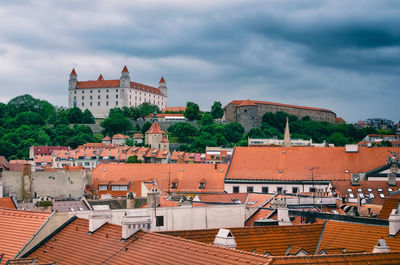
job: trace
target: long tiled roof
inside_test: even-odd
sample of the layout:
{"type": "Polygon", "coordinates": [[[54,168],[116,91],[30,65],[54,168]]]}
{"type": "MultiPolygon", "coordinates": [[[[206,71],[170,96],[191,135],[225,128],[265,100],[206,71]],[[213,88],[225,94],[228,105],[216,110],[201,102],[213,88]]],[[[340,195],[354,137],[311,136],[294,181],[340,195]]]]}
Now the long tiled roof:
{"type": "MultiPolygon", "coordinates": [[[[237,245],[237,249],[262,254],[269,253],[269,255],[278,256],[285,255],[286,252],[289,246],[297,246],[301,247],[309,253],[314,253],[323,228],[323,224],[313,224],[309,225],[287,226],[248,227],[244,228],[230,228],[231,233],[235,238],[237,245]]],[[[207,230],[173,231],[171,232],[163,232],[161,233],[180,237],[205,243],[213,243],[219,229],[209,229],[207,230]]]]}
{"type": "Polygon", "coordinates": [[[235,105],[241,106],[258,105],[275,105],[287,107],[300,109],[313,110],[329,112],[333,113],[331,110],[320,108],[311,107],[301,106],[286,104],[272,102],[264,101],[243,100],[233,100],[235,101],[231,101],[228,105],[230,104],[235,105]]]}
{"type": "Polygon", "coordinates": [[[236,147],[234,153],[226,179],[275,180],[273,181],[286,180],[327,180],[350,180],[352,173],[367,172],[386,164],[386,160],[389,150],[399,152],[400,148],[387,147],[371,148],[367,148],[359,147],[358,153],[345,153],[345,147],[322,148],[312,147],[236,147]],[[309,168],[317,167],[312,176],[309,168]]]}
{"type": "Polygon", "coordinates": [[[6,197],[4,198],[0,198],[0,208],[15,209],[17,208],[12,198],[10,197],[6,197]]]}
{"type": "Polygon", "coordinates": [[[398,205],[399,205],[400,199],[398,198],[393,198],[389,197],[384,200],[383,206],[380,212],[379,217],[381,219],[388,219],[393,209],[397,209],[398,205]]]}
{"type": "Polygon", "coordinates": [[[93,185],[95,186],[99,183],[107,183],[110,181],[116,181],[128,183],[134,181],[148,181],[154,178],[163,192],[168,191],[172,182],[177,182],[177,189],[171,189],[171,192],[224,192],[224,177],[227,167],[226,165],[219,165],[216,167],[210,164],[121,164],[111,163],[109,164],[99,164],[93,171],[93,185]],[[205,181],[205,189],[199,189],[199,183],[205,181]]]}
{"type": "Polygon", "coordinates": [[[378,265],[395,264],[399,264],[400,256],[400,252],[392,252],[388,253],[373,253],[351,254],[329,255],[302,256],[294,256],[276,257],[272,257],[271,261],[266,264],[271,265],[282,265],[305,264],[310,265],[329,264],[356,265],[354,264],[361,265],[363,264],[368,265],[374,264],[378,265]]]}
{"type": "Polygon", "coordinates": [[[6,209],[0,208],[0,255],[4,253],[3,261],[0,264],[4,264],[6,260],[13,258],[21,249],[32,237],[35,233],[47,219],[50,215],[50,213],[34,212],[10,209],[6,209]]]}
{"type": "Polygon", "coordinates": [[[50,238],[39,248],[29,255],[29,258],[38,258],[38,262],[56,262],[56,264],[175,264],[179,263],[196,264],[265,264],[272,258],[259,255],[227,248],[219,247],[165,235],[141,231],[138,232],[125,241],[121,241],[121,226],[106,223],[92,234],[88,234],[88,220],[77,218],[56,234],[50,238]]]}
{"type": "MultiPolygon", "coordinates": [[[[119,88],[120,86],[120,79],[107,80],[101,79],[97,79],[99,80],[79,81],[77,82],[76,89],[88,89],[107,88],[119,88]]],[[[161,93],[159,89],[158,88],[131,81],[130,84],[130,88],[132,88],[140,90],[146,92],[148,92],[161,95],[161,93]]]]}

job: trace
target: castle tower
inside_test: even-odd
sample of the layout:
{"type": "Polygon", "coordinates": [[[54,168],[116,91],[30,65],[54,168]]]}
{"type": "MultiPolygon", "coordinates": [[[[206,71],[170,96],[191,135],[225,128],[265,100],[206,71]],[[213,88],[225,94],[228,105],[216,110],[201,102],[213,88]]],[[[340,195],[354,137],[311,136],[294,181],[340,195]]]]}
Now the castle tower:
{"type": "Polygon", "coordinates": [[[286,120],[286,125],[285,129],[284,138],[283,147],[289,147],[293,146],[291,145],[290,134],[289,129],[289,125],[288,116],[286,120]]]}
{"type": "Polygon", "coordinates": [[[73,68],[70,74],[69,85],[69,90],[71,90],[75,89],[75,88],[77,84],[77,75],[75,69],[73,68]]]}
{"type": "Polygon", "coordinates": [[[159,82],[159,87],[158,87],[160,91],[163,96],[167,97],[167,88],[166,83],[163,77],[162,76],[159,82]]]}
{"type": "Polygon", "coordinates": [[[126,66],[125,65],[121,73],[120,83],[120,87],[123,88],[129,88],[130,86],[130,79],[129,72],[126,66]]]}
{"type": "Polygon", "coordinates": [[[154,122],[145,135],[145,144],[150,146],[152,148],[167,150],[169,149],[169,143],[168,139],[165,138],[165,133],[161,129],[157,122],[154,122]]]}

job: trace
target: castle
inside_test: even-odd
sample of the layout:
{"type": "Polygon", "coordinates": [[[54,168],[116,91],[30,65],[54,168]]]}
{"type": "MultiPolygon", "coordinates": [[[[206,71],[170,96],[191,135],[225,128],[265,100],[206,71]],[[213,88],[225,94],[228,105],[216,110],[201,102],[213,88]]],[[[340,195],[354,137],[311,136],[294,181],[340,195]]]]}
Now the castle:
{"type": "Polygon", "coordinates": [[[95,118],[105,118],[108,116],[110,108],[135,107],[145,102],[158,106],[161,110],[165,108],[167,103],[167,88],[166,83],[163,77],[160,79],[158,88],[131,81],[128,69],[124,65],[120,79],[105,80],[101,74],[100,75],[97,80],[82,81],[78,81],[75,69],[72,69],[69,81],[69,108],[77,107],[84,111],[85,109],[89,109],[95,118]]]}
{"type": "Polygon", "coordinates": [[[224,107],[224,118],[229,122],[235,121],[239,123],[248,131],[252,128],[259,126],[261,122],[263,114],[267,112],[273,112],[282,111],[300,118],[307,116],[316,121],[325,121],[331,123],[335,123],[337,118],[335,113],[330,110],[326,109],[291,105],[264,101],[242,100],[234,100],[224,107]]]}

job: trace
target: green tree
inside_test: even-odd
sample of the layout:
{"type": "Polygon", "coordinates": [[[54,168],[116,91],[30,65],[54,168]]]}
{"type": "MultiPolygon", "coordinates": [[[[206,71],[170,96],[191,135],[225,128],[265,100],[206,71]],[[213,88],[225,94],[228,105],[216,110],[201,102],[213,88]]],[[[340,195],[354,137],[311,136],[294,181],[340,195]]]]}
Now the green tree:
{"type": "Polygon", "coordinates": [[[344,133],[336,132],[332,134],[328,139],[329,142],[335,144],[335,146],[343,146],[349,143],[348,137],[347,139],[343,134],[344,133]]]}
{"type": "Polygon", "coordinates": [[[217,101],[215,101],[212,106],[211,110],[211,114],[214,119],[221,119],[223,117],[224,111],[223,111],[221,102],[217,101]]]}
{"type": "Polygon", "coordinates": [[[33,125],[44,125],[45,123],[45,122],[41,116],[37,113],[29,111],[25,112],[22,112],[17,114],[15,120],[18,125],[28,125],[32,124],[33,125]]]}
{"type": "Polygon", "coordinates": [[[192,125],[186,122],[179,122],[172,125],[168,128],[168,130],[174,137],[178,137],[180,141],[186,142],[191,137],[195,136],[197,133],[197,129],[192,125]]]}
{"type": "Polygon", "coordinates": [[[107,135],[111,137],[115,134],[120,133],[126,133],[133,129],[133,127],[129,119],[124,116],[123,114],[119,113],[114,113],[107,118],[103,121],[102,121],[100,125],[104,128],[103,133],[105,135],[107,135]]]}
{"type": "Polygon", "coordinates": [[[80,108],[75,107],[67,110],[67,115],[69,123],[74,124],[79,124],[84,122],[82,122],[83,118],[83,113],[80,108]]]}
{"type": "Polygon", "coordinates": [[[226,124],[224,127],[225,132],[224,135],[228,142],[233,143],[235,143],[241,140],[243,136],[244,130],[244,129],[239,123],[235,122],[233,122],[226,124]]]}
{"type": "Polygon", "coordinates": [[[202,126],[212,125],[214,122],[214,120],[210,113],[204,113],[201,118],[200,123],[201,127],[202,126]]]}
{"type": "Polygon", "coordinates": [[[142,163],[142,161],[138,159],[137,155],[135,155],[128,157],[128,159],[124,162],[127,163],[142,163]]]}
{"type": "Polygon", "coordinates": [[[184,117],[191,121],[194,120],[198,120],[199,118],[200,111],[199,106],[195,103],[191,102],[187,102],[186,107],[185,114],[184,112],[184,117]]]}
{"type": "Polygon", "coordinates": [[[145,117],[149,115],[155,113],[153,112],[160,113],[158,106],[145,102],[139,106],[139,109],[140,117],[144,118],[145,117]]]}
{"type": "Polygon", "coordinates": [[[148,121],[147,121],[143,124],[142,129],[142,134],[144,134],[149,130],[152,125],[152,123],[148,121]]]}
{"type": "Polygon", "coordinates": [[[88,109],[85,109],[84,113],[83,111],[83,122],[81,123],[90,124],[94,124],[95,122],[94,116],[92,114],[88,109]]]}

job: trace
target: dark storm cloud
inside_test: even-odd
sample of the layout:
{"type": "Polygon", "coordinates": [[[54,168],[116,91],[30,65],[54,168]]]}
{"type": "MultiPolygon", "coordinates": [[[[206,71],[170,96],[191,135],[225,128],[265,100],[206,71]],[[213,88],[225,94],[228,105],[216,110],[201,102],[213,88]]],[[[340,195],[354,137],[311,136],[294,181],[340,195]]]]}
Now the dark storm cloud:
{"type": "Polygon", "coordinates": [[[6,101],[19,93],[30,92],[36,96],[47,97],[55,104],[66,105],[66,84],[69,72],[73,66],[78,69],[78,79],[94,79],[101,72],[107,78],[118,78],[120,69],[126,63],[137,81],[152,85],[156,84],[161,75],[166,76],[169,89],[168,105],[184,105],[187,100],[197,101],[203,109],[208,109],[214,100],[220,100],[225,104],[234,99],[248,98],[327,108],[331,109],[348,120],[353,121],[371,116],[380,116],[398,120],[396,105],[400,94],[398,87],[400,79],[400,4],[396,1],[240,1],[123,1],[103,1],[94,2],[68,1],[38,1],[8,2],[0,6],[0,79],[8,88],[0,87],[3,93],[0,100],[6,101]]]}

